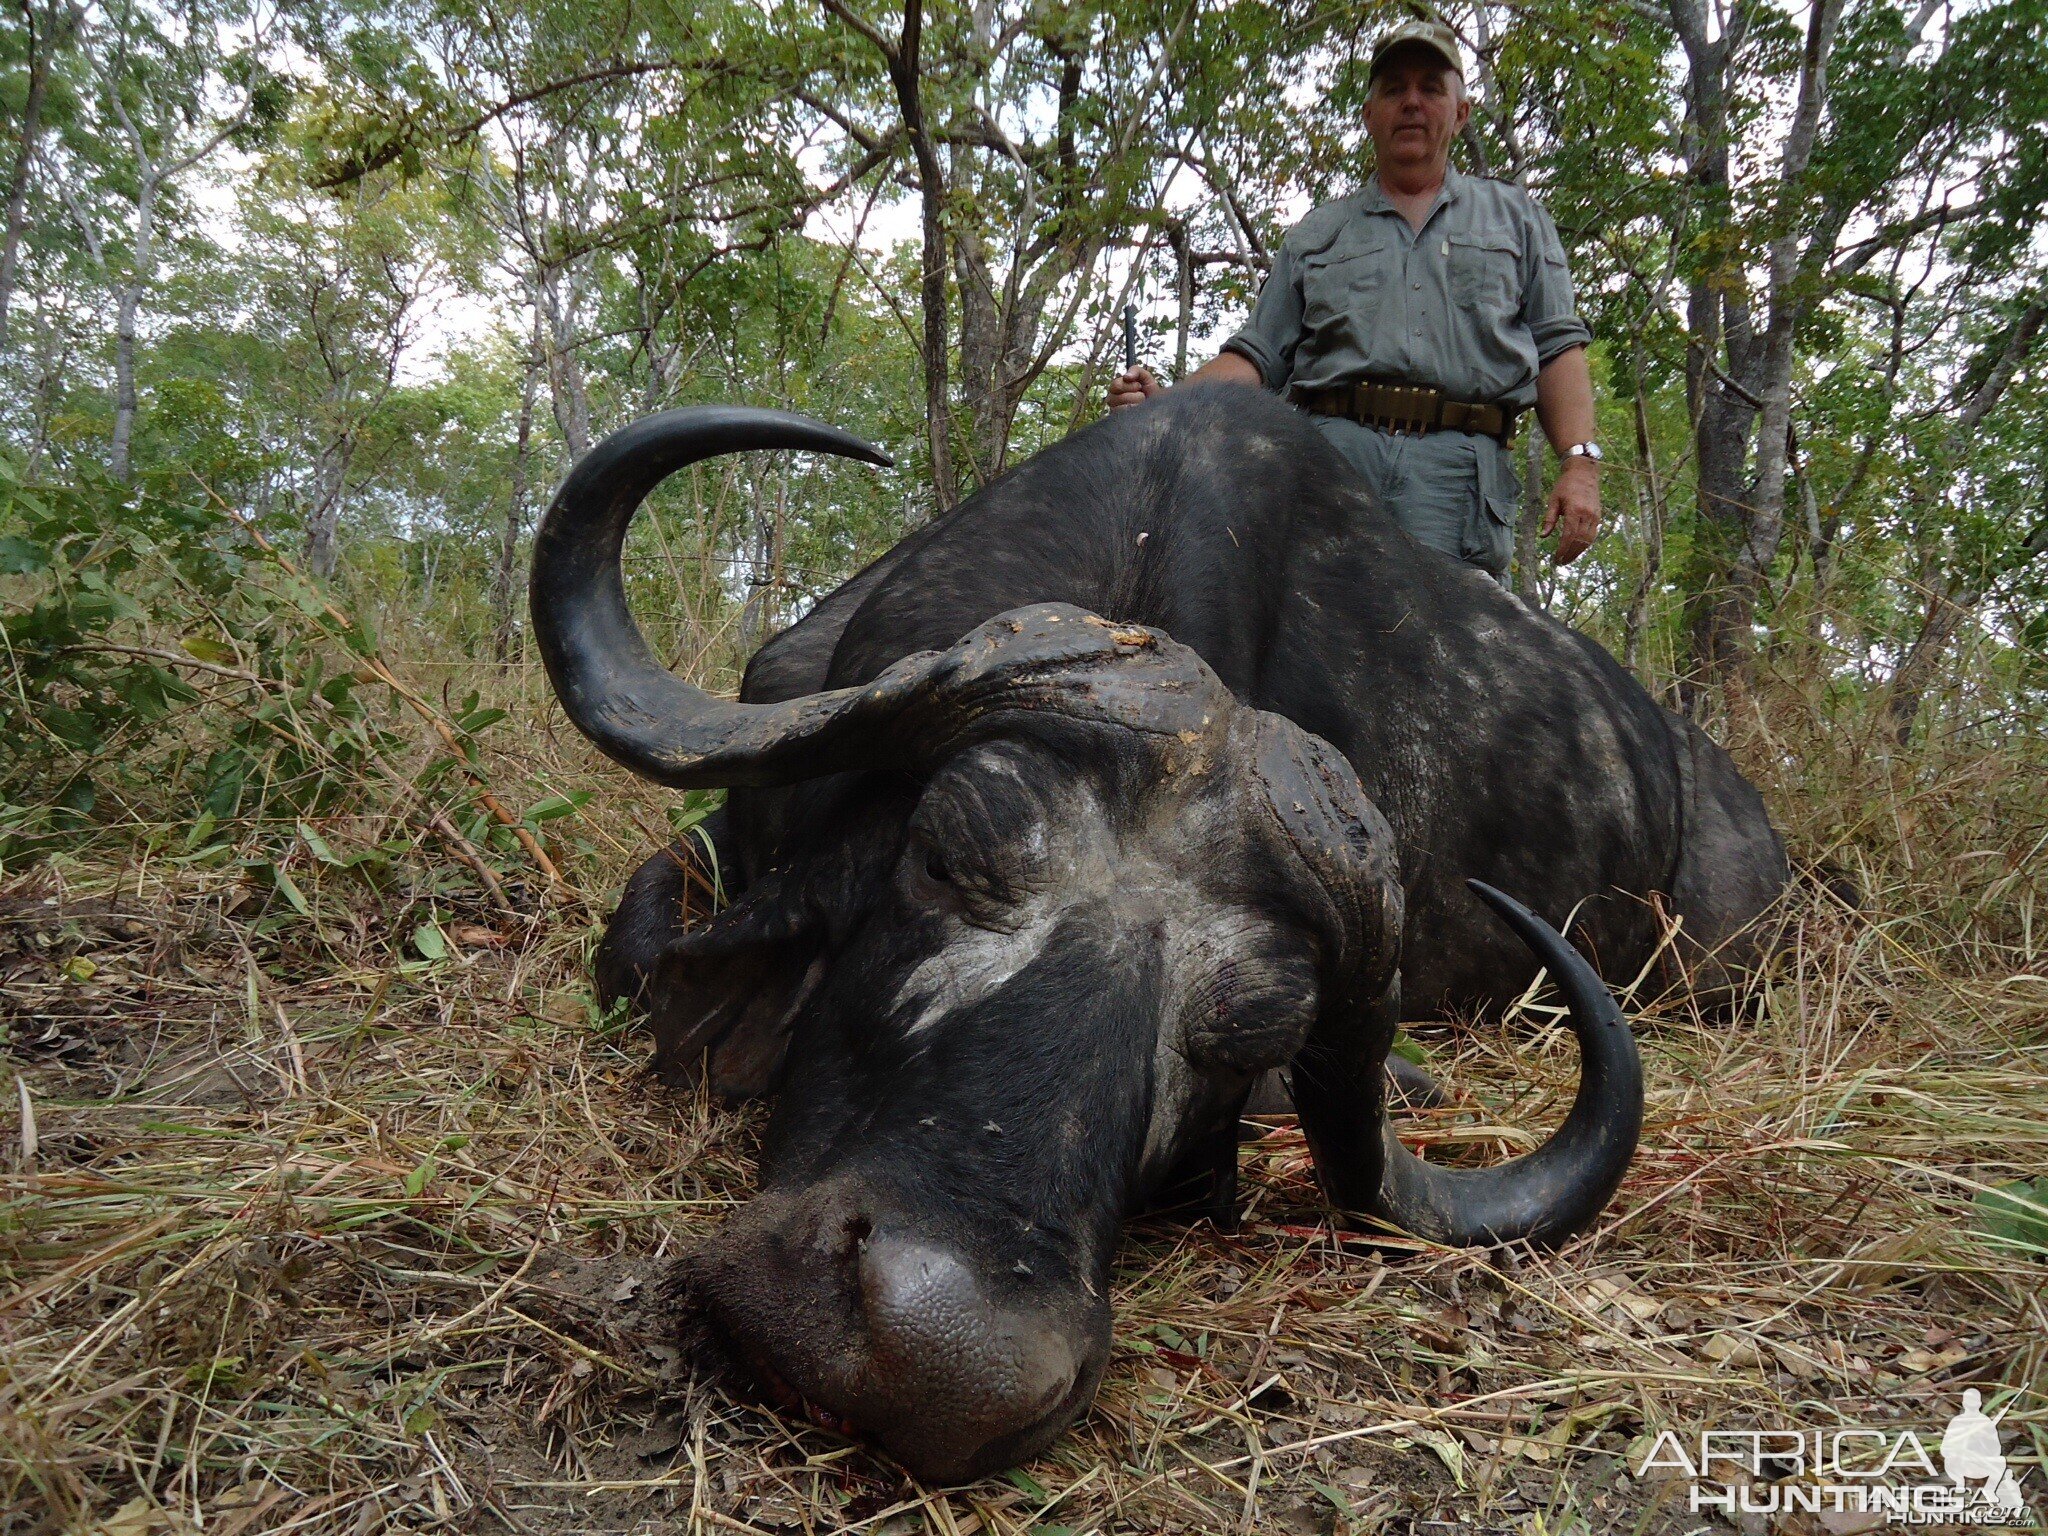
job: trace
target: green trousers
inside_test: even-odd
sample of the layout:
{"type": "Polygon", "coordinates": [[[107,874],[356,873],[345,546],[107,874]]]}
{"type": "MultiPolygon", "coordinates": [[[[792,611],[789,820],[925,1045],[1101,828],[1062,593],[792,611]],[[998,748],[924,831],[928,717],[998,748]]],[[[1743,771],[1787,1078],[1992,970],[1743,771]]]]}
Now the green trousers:
{"type": "Polygon", "coordinates": [[[1450,430],[1420,435],[1393,434],[1339,417],[1318,416],[1312,418],[1339,452],[1358,470],[1383,508],[1418,541],[1479,568],[1504,584],[1512,561],[1520,488],[1511,451],[1490,438],[1450,430]]]}

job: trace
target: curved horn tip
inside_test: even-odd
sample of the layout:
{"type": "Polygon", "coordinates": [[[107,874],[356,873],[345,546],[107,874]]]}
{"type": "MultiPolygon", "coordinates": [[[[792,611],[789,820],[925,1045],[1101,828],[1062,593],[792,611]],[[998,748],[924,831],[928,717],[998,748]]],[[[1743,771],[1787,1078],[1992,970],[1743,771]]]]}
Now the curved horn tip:
{"type": "Polygon", "coordinates": [[[864,451],[857,453],[845,455],[881,468],[892,469],[896,467],[896,461],[889,453],[861,439],[854,439],[864,451]]]}
{"type": "Polygon", "coordinates": [[[1432,1166],[1405,1149],[1388,1121],[1381,1121],[1384,1158],[1378,1216],[1425,1239],[1461,1246],[1520,1240],[1551,1247],[1591,1227],[1622,1182],[1641,1133],[1644,1087],[1635,1043],[1618,1006],[1586,958],[1527,906],[1484,882],[1469,879],[1468,886],[1508,924],[1547,967],[1569,1003],[1568,1017],[1581,1049],[1580,1085],[1564,1122],[1537,1150],[1492,1169],[1462,1170],[1432,1166]]]}
{"type": "Polygon", "coordinates": [[[1498,914],[1552,971],[1559,985],[1570,990],[1574,1004],[1584,1003],[1596,1022],[1609,1025],[1624,1025],[1626,1021],[1618,1003],[1585,956],[1548,922],[1519,900],[1478,878],[1466,878],[1467,887],[1498,914]]]}

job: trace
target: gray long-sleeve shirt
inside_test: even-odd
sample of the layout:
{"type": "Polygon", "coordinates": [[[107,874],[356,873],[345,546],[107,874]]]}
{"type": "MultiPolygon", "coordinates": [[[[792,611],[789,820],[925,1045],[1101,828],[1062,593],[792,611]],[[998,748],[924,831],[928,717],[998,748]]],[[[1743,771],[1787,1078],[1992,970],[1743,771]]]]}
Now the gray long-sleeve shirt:
{"type": "Polygon", "coordinates": [[[1321,389],[1369,376],[1437,387],[1456,400],[1533,406],[1538,370],[1555,356],[1592,338],[1576,311],[1565,257],[1552,220],[1520,187],[1447,169],[1443,189],[1419,233],[1386,197],[1376,176],[1359,193],[1318,206],[1287,235],[1247,326],[1223,345],[1257,365],[1269,389],[1321,389]]]}

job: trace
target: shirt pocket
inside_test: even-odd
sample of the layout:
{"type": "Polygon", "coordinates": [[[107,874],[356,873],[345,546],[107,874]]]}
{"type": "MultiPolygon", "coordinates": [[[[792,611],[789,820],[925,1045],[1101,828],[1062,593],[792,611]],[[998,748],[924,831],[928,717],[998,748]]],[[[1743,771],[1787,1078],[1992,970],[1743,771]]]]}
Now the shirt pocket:
{"type": "Polygon", "coordinates": [[[1386,286],[1390,254],[1385,238],[1355,245],[1345,245],[1305,258],[1302,265],[1303,328],[1315,334],[1346,330],[1354,326],[1366,331],[1386,286]]]}
{"type": "Polygon", "coordinates": [[[1448,260],[1450,296],[1460,308],[1481,309],[1510,313],[1517,307],[1521,254],[1511,239],[1506,236],[1484,234],[1450,238],[1448,260]]]}

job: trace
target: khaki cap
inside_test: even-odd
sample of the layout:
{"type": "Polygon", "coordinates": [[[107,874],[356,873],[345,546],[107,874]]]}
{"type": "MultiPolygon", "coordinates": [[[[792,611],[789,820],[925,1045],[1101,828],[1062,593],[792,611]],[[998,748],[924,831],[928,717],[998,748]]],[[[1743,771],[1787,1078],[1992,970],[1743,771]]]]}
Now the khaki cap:
{"type": "Polygon", "coordinates": [[[1374,47],[1371,57],[1368,78],[1376,76],[1389,55],[1397,49],[1412,45],[1423,47],[1438,55],[1454,73],[1463,78],[1462,54],[1455,33],[1444,23],[1417,17],[1401,23],[1383,34],[1374,47]]]}

